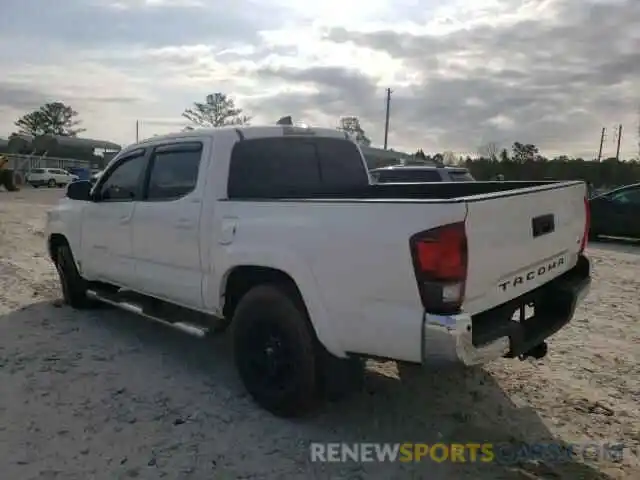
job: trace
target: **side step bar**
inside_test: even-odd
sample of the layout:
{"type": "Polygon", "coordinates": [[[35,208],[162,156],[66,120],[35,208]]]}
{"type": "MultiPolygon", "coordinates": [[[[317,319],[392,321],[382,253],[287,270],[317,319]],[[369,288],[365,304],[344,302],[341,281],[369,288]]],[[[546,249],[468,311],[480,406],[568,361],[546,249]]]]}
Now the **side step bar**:
{"type": "Polygon", "coordinates": [[[150,312],[145,310],[143,306],[135,304],[130,301],[118,298],[118,294],[104,293],[93,290],[87,290],[87,297],[94,300],[105,303],[146,318],[196,337],[202,338],[206,336],[210,333],[210,329],[204,326],[186,322],[168,320],[150,312]]]}

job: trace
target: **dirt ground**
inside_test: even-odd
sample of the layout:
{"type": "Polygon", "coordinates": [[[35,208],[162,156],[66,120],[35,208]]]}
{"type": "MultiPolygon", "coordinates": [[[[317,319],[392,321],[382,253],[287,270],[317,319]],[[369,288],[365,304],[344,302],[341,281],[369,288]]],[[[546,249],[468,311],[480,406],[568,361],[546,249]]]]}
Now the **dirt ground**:
{"type": "Polygon", "coordinates": [[[226,335],[209,343],[177,333],[123,312],[106,309],[84,314],[55,304],[59,294],[56,275],[45,252],[43,228],[46,208],[63,194],[60,190],[25,190],[13,193],[0,191],[0,453],[3,480],[143,478],[192,479],[422,478],[437,479],[640,478],[637,458],[627,449],[623,461],[520,462],[514,465],[467,463],[310,463],[309,442],[622,442],[629,447],[640,447],[640,299],[640,246],[606,242],[589,247],[595,273],[594,287],[570,326],[552,339],[549,357],[539,361],[503,361],[459,375],[426,375],[418,382],[399,382],[394,363],[371,363],[364,391],[339,404],[329,405],[310,418],[294,421],[279,420],[255,406],[246,395],[233,368],[226,335]]]}

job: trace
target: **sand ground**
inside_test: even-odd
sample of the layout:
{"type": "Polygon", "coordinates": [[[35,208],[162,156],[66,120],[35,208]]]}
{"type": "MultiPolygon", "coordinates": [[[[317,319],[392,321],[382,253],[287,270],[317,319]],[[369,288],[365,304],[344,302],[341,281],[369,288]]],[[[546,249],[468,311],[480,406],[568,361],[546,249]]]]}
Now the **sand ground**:
{"type": "Polygon", "coordinates": [[[523,479],[528,478],[640,478],[638,460],[629,450],[640,447],[640,246],[627,243],[597,243],[588,247],[596,275],[592,291],[570,326],[552,338],[550,355],[542,361],[502,361],[458,375],[426,375],[418,381],[399,382],[394,363],[370,363],[365,390],[344,402],[327,406],[309,419],[292,421],[278,419],[256,407],[246,395],[233,368],[226,335],[208,343],[182,335],[123,312],[106,309],[86,313],[59,306],[57,276],[46,254],[43,230],[46,209],[63,194],[60,190],[27,189],[12,193],[0,191],[0,457],[3,480],[140,478],[144,479],[335,478],[523,479]],[[362,463],[318,464],[309,461],[309,442],[359,442],[587,442],[622,442],[629,447],[622,461],[521,462],[511,465],[468,463],[362,463]]]}

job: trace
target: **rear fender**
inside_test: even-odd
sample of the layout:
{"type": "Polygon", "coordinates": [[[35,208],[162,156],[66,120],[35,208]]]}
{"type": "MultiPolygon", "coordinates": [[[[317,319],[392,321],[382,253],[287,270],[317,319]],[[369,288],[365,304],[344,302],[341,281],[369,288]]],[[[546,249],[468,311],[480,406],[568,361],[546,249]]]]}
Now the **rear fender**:
{"type": "Polygon", "coordinates": [[[215,299],[206,294],[205,300],[210,308],[215,307],[221,310],[228,276],[234,268],[241,266],[249,266],[264,267],[279,270],[291,277],[296,284],[309,314],[309,318],[319,340],[329,352],[338,357],[343,358],[347,356],[335,334],[336,330],[332,324],[320,297],[318,284],[311,270],[304,260],[293,253],[281,251],[268,251],[237,249],[232,246],[227,250],[224,263],[216,263],[217,272],[224,272],[217,282],[211,276],[205,279],[204,292],[217,292],[215,299]],[[212,283],[218,283],[219,287],[217,289],[212,283]]]}

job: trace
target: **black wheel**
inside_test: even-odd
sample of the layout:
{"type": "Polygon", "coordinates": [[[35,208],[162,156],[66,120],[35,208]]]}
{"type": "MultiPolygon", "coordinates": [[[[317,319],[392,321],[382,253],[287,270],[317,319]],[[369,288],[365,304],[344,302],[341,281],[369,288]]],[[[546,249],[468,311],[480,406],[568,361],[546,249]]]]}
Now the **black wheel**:
{"type": "Polygon", "coordinates": [[[35,188],[39,188],[39,185],[33,184],[32,183],[32,187],[35,188]]]}
{"type": "Polygon", "coordinates": [[[86,281],[82,278],[77,269],[70,247],[66,244],[58,247],[55,253],[55,265],[59,275],[63,296],[65,303],[74,308],[79,309],[84,309],[95,305],[86,295],[87,287],[86,281]]]}
{"type": "Polygon", "coordinates": [[[276,286],[265,285],[255,287],[242,297],[236,309],[231,327],[233,340],[235,362],[240,376],[248,392],[259,405],[275,415],[282,417],[292,417],[299,416],[311,410],[317,399],[317,388],[315,371],[316,363],[314,337],[304,311],[300,307],[292,296],[283,289],[276,286]]]}
{"type": "Polygon", "coordinates": [[[56,183],[54,179],[50,179],[47,183],[47,184],[49,188],[53,188],[56,187],[56,183]]]}

